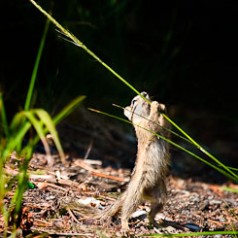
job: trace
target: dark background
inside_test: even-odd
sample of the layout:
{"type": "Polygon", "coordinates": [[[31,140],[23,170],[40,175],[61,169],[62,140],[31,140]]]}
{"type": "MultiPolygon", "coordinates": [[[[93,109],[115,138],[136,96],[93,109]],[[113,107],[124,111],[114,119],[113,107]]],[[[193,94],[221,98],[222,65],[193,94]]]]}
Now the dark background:
{"type": "MultiPolygon", "coordinates": [[[[172,119],[194,138],[224,162],[232,166],[238,166],[237,158],[238,120],[237,103],[237,46],[238,38],[237,3],[233,1],[212,2],[208,1],[147,1],[143,0],[121,1],[112,0],[88,1],[66,0],[68,1],[39,1],[40,5],[52,14],[63,26],[67,28],[82,41],[105,62],[140,91],[145,90],[156,99],[166,104],[168,108],[172,119]]],[[[34,107],[41,107],[49,111],[52,115],[78,95],[87,95],[85,106],[94,107],[121,116],[123,112],[112,107],[112,102],[126,107],[135,94],[81,49],[69,43],[61,38],[55,27],[51,25],[41,61],[34,98],[34,107]]],[[[22,109],[39,45],[46,19],[29,1],[4,1],[2,5],[1,50],[1,69],[0,88],[3,94],[8,114],[9,121],[13,114],[22,109]]]]}

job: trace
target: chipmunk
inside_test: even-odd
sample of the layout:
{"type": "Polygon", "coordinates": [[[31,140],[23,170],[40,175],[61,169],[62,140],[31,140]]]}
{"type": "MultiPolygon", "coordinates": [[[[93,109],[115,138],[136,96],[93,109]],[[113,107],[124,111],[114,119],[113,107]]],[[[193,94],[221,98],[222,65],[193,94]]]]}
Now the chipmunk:
{"type": "Polygon", "coordinates": [[[149,213],[149,220],[152,225],[158,225],[155,220],[156,214],[162,209],[167,197],[166,180],[169,162],[169,148],[168,143],[154,134],[155,133],[168,138],[170,134],[168,129],[170,124],[165,119],[161,113],[165,111],[165,105],[151,100],[149,96],[146,92],[141,92],[141,95],[145,97],[148,101],[145,100],[139,95],[133,98],[130,106],[125,107],[124,114],[133,124],[137,138],[137,155],[135,167],[132,173],[131,179],[126,190],[114,204],[102,212],[100,216],[101,219],[107,219],[116,215],[121,211],[121,225],[123,230],[129,229],[128,222],[130,215],[134,212],[141,201],[146,200],[150,201],[151,205],[151,209],[149,213]]]}

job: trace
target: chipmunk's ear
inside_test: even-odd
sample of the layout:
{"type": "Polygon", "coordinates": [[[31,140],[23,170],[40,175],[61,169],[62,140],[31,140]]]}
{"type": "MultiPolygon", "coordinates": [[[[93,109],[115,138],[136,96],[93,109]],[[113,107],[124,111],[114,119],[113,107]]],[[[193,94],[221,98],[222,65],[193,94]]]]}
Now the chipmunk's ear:
{"type": "Polygon", "coordinates": [[[150,98],[147,92],[143,91],[140,93],[140,94],[147,99],[150,100],[150,98]]]}
{"type": "Polygon", "coordinates": [[[145,97],[149,96],[148,95],[148,93],[144,91],[143,90],[140,94],[145,97]]]}

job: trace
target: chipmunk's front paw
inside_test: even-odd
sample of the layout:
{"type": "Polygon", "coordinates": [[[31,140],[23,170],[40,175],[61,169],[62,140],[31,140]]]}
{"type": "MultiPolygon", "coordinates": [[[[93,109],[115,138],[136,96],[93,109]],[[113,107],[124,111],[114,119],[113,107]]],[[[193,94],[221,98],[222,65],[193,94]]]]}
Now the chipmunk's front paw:
{"type": "Polygon", "coordinates": [[[158,101],[153,101],[151,104],[151,111],[154,112],[158,112],[156,113],[160,112],[164,112],[166,109],[165,105],[157,102],[158,101]]]}
{"type": "Polygon", "coordinates": [[[166,110],[166,108],[164,104],[159,104],[158,110],[161,112],[165,112],[166,110]]]}

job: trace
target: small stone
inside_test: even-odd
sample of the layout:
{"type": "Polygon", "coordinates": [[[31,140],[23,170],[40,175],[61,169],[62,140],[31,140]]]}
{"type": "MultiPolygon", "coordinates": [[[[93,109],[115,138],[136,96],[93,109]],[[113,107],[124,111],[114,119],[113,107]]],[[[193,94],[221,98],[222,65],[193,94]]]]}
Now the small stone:
{"type": "Polygon", "coordinates": [[[146,211],[142,210],[138,210],[132,214],[131,217],[133,218],[137,218],[142,216],[147,215],[146,211]]]}

